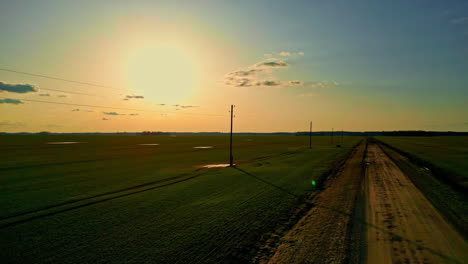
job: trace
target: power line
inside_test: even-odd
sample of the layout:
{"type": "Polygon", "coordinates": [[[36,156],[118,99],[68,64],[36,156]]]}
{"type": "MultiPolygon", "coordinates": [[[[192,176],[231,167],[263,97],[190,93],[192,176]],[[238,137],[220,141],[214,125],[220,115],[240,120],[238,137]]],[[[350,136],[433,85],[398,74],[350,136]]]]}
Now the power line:
{"type": "Polygon", "coordinates": [[[116,88],[114,87],[97,84],[73,80],[61,78],[59,77],[49,76],[40,74],[25,72],[15,70],[0,68],[0,71],[10,72],[20,74],[32,76],[39,77],[56,80],[62,81],[84,85],[92,86],[96,87],[100,87],[110,89],[122,90],[122,88],[116,88]]]}
{"type": "Polygon", "coordinates": [[[39,88],[39,90],[43,90],[59,92],[67,93],[72,94],[84,95],[89,96],[93,96],[98,97],[105,98],[105,96],[95,95],[96,94],[91,94],[76,92],[61,90],[55,89],[43,88],[39,88]]]}
{"type": "Polygon", "coordinates": [[[42,103],[57,104],[62,105],[79,106],[86,107],[103,108],[112,109],[125,110],[132,111],[151,112],[162,113],[162,114],[166,113],[170,113],[186,115],[194,115],[213,116],[222,116],[224,117],[225,115],[212,114],[198,113],[190,113],[178,112],[160,111],[148,110],[140,109],[124,108],[108,106],[88,105],[81,104],[65,103],[60,102],[44,101],[40,100],[22,99],[14,98],[0,97],[0,98],[5,99],[12,99],[21,101],[25,101],[42,103]]]}

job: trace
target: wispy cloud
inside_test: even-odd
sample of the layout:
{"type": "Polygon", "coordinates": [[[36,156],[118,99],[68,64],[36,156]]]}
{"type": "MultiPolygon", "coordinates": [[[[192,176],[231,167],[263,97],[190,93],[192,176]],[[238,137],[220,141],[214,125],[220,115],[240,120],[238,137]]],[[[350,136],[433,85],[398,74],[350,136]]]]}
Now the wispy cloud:
{"type": "Polygon", "coordinates": [[[110,120],[110,119],[104,117],[104,118],[101,119],[104,121],[110,120]]]}
{"type": "Polygon", "coordinates": [[[53,124],[50,124],[46,125],[46,127],[51,128],[55,128],[64,127],[61,125],[53,124]]]}
{"type": "Polygon", "coordinates": [[[460,18],[455,18],[449,21],[453,24],[468,24],[468,17],[458,17],[460,18]]]}
{"type": "Polygon", "coordinates": [[[318,95],[315,93],[301,93],[303,94],[299,94],[299,96],[304,97],[314,97],[318,95]]]}
{"type": "Polygon", "coordinates": [[[45,93],[41,94],[37,94],[40,96],[50,96],[50,94],[48,93],[45,93]]]}
{"type": "Polygon", "coordinates": [[[115,112],[101,112],[105,115],[111,115],[115,116],[120,115],[124,115],[126,114],[122,114],[115,112]]]}
{"type": "MultiPolygon", "coordinates": [[[[280,88],[289,87],[298,87],[321,88],[339,86],[339,82],[330,81],[312,82],[306,82],[299,80],[291,80],[287,81],[277,80],[274,75],[275,71],[288,68],[291,65],[284,59],[270,58],[268,59],[254,64],[248,67],[228,73],[224,77],[224,83],[227,85],[237,87],[276,87],[280,88]]],[[[304,55],[303,52],[292,53],[282,51],[284,52],[272,53],[273,54],[285,57],[295,55],[304,55]]]]}
{"type": "Polygon", "coordinates": [[[303,56],[304,54],[304,52],[294,52],[280,51],[282,52],[279,52],[267,53],[263,55],[266,57],[278,56],[282,57],[299,56],[303,56]]]}
{"type": "Polygon", "coordinates": [[[0,127],[3,127],[1,126],[5,127],[7,126],[12,127],[23,126],[24,124],[25,123],[18,122],[2,121],[0,123],[0,127]]]}
{"type": "Polygon", "coordinates": [[[334,81],[323,81],[319,82],[313,83],[308,84],[309,87],[316,88],[323,88],[336,87],[342,85],[338,82],[334,81]]]}
{"type": "Polygon", "coordinates": [[[57,96],[57,97],[62,98],[66,98],[69,96],[64,94],[60,94],[58,95],[57,96]]]}
{"type": "Polygon", "coordinates": [[[246,68],[242,69],[226,74],[224,80],[227,85],[238,87],[250,87],[254,86],[263,87],[269,87],[283,85],[288,85],[289,82],[285,82],[275,81],[272,75],[275,70],[287,68],[289,64],[283,60],[272,58],[258,63],[256,63],[246,68]]]}
{"type": "Polygon", "coordinates": [[[15,99],[0,99],[0,104],[15,104],[13,105],[23,104],[23,102],[19,100],[15,99]]]}
{"type": "Polygon", "coordinates": [[[144,99],[144,96],[132,95],[126,95],[126,98],[124,99],[144,99]]]}
{"type": "Polygon", "coordinates": [[[39,90],[34,87],[34,86],[27,84],[9,84],[1,82],[0,83],[0,91],[3,91],[15,93],[23,93],[36,92],[39,90]]]}
{"type": "Polygon", "coordinates": [[[136,113],[131,113],[127,115],[131,116],[137,116],[140,114],[136,113]]]}
{"type": "Polygon", "coordinates": [[[289,66],[285,61],[278,59],[273,59],[273,58],[256,64],[253,66],[259,69],[278,68],[285,68],[289,66]]]}
{"type": "Polygon", "coordinates": [[[79,109],[78,108],[70,110],[73,112],[79,112],[77,111],[86,112],[95,112],[93,110],[89,110],[79,109]]]}
{"type": "Polygon", "coordinates": [[[175,106],[173,107],[188,108],[197,108],[200,106],[188,105],[181,105],[177,104],[172,106],[175,106]]]}

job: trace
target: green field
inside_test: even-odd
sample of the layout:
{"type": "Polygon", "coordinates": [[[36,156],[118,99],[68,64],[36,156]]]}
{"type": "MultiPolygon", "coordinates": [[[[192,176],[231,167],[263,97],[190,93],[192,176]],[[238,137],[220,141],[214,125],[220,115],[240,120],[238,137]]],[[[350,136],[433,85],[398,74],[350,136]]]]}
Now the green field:
{"type": "Polygon", "coordinates": [[[447,180],[451,181],[465,188],[468,188],[468,137],[462,136],[450,136],[428,137],[399,137],[376,137],[377,139],[382,141],[417,158],[423,162],[421,163],[427,162],[428,166],[432,165],[433,169],[437,170],[441,176],[447,177],[447,180]]]}
{"type": "Polygon", "coordinates": [[[0,181],[0,230],[2,263],[93,263],[97,262],[170,263],[214,263],[234,261],[244,262],[262,234],[272,231],[279,220],[286,219],[299,200],[298,196],[314,190],[311,181],[318,178],[338,159],[344,156],[361,137],[344,137],[344,147],[340,148],[331,145],[328,137],[314,137],[312,150],[307,148],[309,138],[292,136],[234,136],[234,157],[238,168],[222,168],[208,169],[198,167],[206,164],[225,163],[228,159],[228,136],[101,136],[43,135],[2,135],[0,139],[0,181]],[[82,143],[67,145],[51,145],[46,142],[74,141],[82,143]],[[213,146],[213,149],[193,149],[197,146],[213,146]]]}

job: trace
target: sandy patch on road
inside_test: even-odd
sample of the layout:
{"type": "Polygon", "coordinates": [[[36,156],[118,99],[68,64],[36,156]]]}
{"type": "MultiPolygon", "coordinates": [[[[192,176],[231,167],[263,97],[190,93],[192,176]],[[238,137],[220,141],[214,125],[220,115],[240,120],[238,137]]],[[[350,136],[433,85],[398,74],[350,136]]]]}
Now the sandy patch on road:
{"type": "Polygon", "coordinates": [[[367,263],[463,263],[468,260],[468,246],[460,234],[451,226],[414,185],[411,181],[383,151],[375,144],[370,144],[368,150],[366,160],[368,164],[366,171],[365,185],[367,194],[366,199],[367,247],[367,263]]]}
{"type": "Polygon", "coordinates": [[[212,146],[197,146],[192,148],[196,149],[210,149],[214,147],[212,146]]]}
{"type": "Polygon", "coordinates": [[[145,143],[143,144],[139,144],[137,145],[148,146],[156,146],[161,144],[153,143],[145,143]]]}

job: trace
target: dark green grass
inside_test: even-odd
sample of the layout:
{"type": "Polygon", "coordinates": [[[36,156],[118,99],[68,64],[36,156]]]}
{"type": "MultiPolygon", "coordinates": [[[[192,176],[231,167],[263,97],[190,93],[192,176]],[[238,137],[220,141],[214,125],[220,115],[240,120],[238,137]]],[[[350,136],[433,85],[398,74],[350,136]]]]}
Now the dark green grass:
{"type": "Polygon", "coordinates": [[[460,136],[456,136],[452,137],[448,136],[443,136],[439,137],[376,137],[377,139],[382,141],[414,157],[417,162],[429,167],[434,170],[437,176],[462,189],[468,189],[468,137],[460,136]]]}
{"type": "Polygon", "coordinates": [[[312,150],[307,149],[308,138],[291,136],[238,136],[234,138],[236,162],[240,168],[251,175],[233,168],[211,169],[199,169],[196,165],[218,163],[225,163],[228,158],[228,137],[222,136],[43,136],[0,136],[1,157],[0,161],[1,183],[0,202],[1,216],[5,217],[45,207],[168,178],[180,176],[187,180],[162,187],[141,192],[48,216],[0,229],[1,247],[1,258],[3,263],[85,263],[94,262],[173,263],[224,263],[229,261],[244,262],[250,255],[249,251],[262,234],[271,231],[278,222],[287,217],[291,210],[298,202],[298,197],[255,179],[253,175],[299,196],[313,190],[310,180],[317,179],[337,159],[343,156],[361,138],[347,137],[343,149],[330,146],[328,137],[314,137],[312,150]],[[72,145],[46,145],[51,141],[78,141],[87,143],[72,145]],[[214,149],[195,150],[193,146],[214,145],[214,149]],[[159,143],[161,146],[139,146],[138,143],[159,143]]]}

